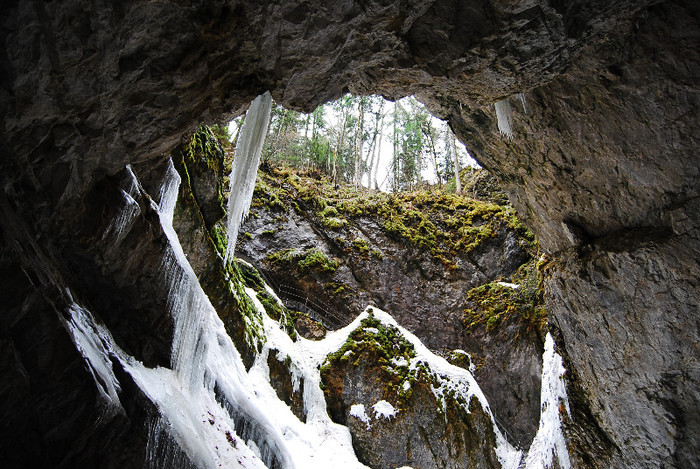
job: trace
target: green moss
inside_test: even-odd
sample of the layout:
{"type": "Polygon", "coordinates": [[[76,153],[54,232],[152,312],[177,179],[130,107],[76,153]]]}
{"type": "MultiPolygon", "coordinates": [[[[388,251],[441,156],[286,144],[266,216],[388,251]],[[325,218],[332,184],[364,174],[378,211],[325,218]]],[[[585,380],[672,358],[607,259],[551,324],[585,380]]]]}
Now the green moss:
{"type": "Polygon", "coordinates": [[[202,178],[204,173],[212,173],[217,176],[216,192],[219,205],[217,217],[223,217],[225,213],[225,190],[228,188],[223,185],[225,158],[225,151],[221,143],[214,134],[211,128],[203,124],[198,129],[184,144],[179,146],[177,152],[182,159],[182,166],[178,168],[187,185],[191,187],[192,177],[196,180],[202,178]]]}
{"type": "Polygon", "coordinates": [[[327,273],[334,273],[339,264],[338,260],[329,258],[326,254],[316,248],[312,248],[304,251],[293,249],[288,249],[267,255],[266,260],[271,263],[294,266],[298,267],[302,271],[313,271],[327,273]]]}
{"type": "Polygon", "coordinates": [[[343,218],[333,217],[322,218],[322,224],[325,228],[332,229],[340,229],[344,227],[348,224],[347,220],[343,218]]]}
{"type": "Polygon", "coordinates": [[[338,261],[331,259],[323,252],[317,249],[310,249],[304,258],[298,262],[298,266],[302,269],[315,270],[332,273],[338,268],[338,261]]]}
{"type": "MultiPolygon", "coordinates": [[[[256,297],[264,307],[267,314],[273,319],[278,321],[283,330],[295,341],[297,338],[297,333],[295,329],[292,316],[287,308],[282,305],[269,293],[265,287],[265,282],[259,272],[251,265],[245,262],[238,260],[235,265],[236,265],[237,274],[242,282],[248,287],[256,291],[256,297]]],[[[256,316],[260,321],[260,325],[262,328],[262,319],[256,310],[256,316]]],[[[246,299],[249,296],[245,295],[246,299]]]]}
{"type": "Polygon", "coordinates": [[[285,191],[279,187],[277,187],[265,178],[257,178],[254,190],[254,195],[251,204],[251,206],[258,208],[265,208],[271,211],[286,211],[286,205],[281,198],[284,197],[285,191]]]}
{"type": "Polygon", "coordinates": [[[270,236],[274,235],[275,231],[276,230],[270,229],[268,230],[264,230],[262,233],[262,235],[266,236],[270,236]]]}
{"type": "MultiPolygon", "coordinates": [[[[311,175],[284,168],[273,168],[270,173],[261,173],[258,194],[269,199],[274,196],[288,207],[295,207],[298,213],[309,218],[326,230],[352,229],[357,217],[371,218],[383,228],[389,236],[431,253],[434,259],[440,262],[448,269],[457,268],[456,258],[477,249],[490,239],[502,234],[504,230],[514,230],[519,237],[523,246],[530,251],[536,249],[532,233],[516,218],[514,208],[492,202],[504,200],[501,196],[482,201],[438,190],[395,193],[389,194],[365,190],[359,190],[352,186],[337,186],[328,179],[317,174],[311,175]]],[[[350,256],[354,250],[364,256],[369,255],[362,244],[340,247],[350,256]]],[[[493,179],[489,179],[489,192],[492,188],[493,179]]],[[[267,205],[267,200],[260,200],[258,204],[267,205]]]]}
{"type": "MultiPolygon", "coordinates": [[[[383,398],[393,403],[399,410],[407,408],[415,386],[441,387],[441,379],[422,362],[411,363],[416,356],[415,349],[395,327],[385,325],[370,313],[369,317],[364,319],[356,330],[352,332],[344,344],[335,352],[327,356],[321,367],[321,386],[327,394],[342,393],[338,386],[342,386],[338,376],[343,376],[343,368],[363,366],[367,376],[372,376],[377,384],[381,384],[383,391],[383,398]]],[[[440,402],[440,411],[444,406],[444,401],[447,397],[458,398],[458,393],[446,387],[440,402]]]]}
{"type": "Polygon", "coordinates": [[[368,256],[370,252],[370,247],[368,241],[364,239],[360,238],[355,238],[352,242],[353,246],[364,256],[368,256]]]}
{"type": "Polygon", "coordinates": [[[278,322],[280,326],[290,337],[294,341],[298,340],[298,335],[294,325],[294,320],[293,316],[287,308],[283,306],[264,289],[257,292],[257,298],[263,305],[267,314],[278,322]]]}
{"type": "Polygon", "coordinates": [[[467,295],[467,300],[474,307],[466,309],[462,321],[467,331],[471,331],[478,327],[485,327],[486,331],[493,331],[507,321],[516,320],[526,325],[543,331],[546,326],[547,314],[544,302],[544,293],[543,274],[544,264],[533,260],[522,265],[513,277],[512,282],[520,286],[516,289],[502,285],[496,282],[483,285],[470,290],[467,295]]]}
{"type": "Polygon", "coordinates": [[[236,264],[240,277],[243,281],[247,287],[251,288],[257,291],[264,290],[265,283],[260,274],[254,267],[246,262],[236,260],[236,264]]]}
{"type": "Polygon", "coordinates": [[[218,253],[223,257],[225,254],[227,246],[227,236],[226,229],[222,224],[218,223],[213,226],[209,233],[213,243],[218,253]]]}
{"type": "Polygon", "coordinates": [[[244,290],[245,282],[244,278],[256,279],[248,273],[244,276],[240,269],[238,263],[230,263],[227,267],[227,271],[229,279],[229,285],[236,301],[235,306],[243,321],[244,338],[249,347],[259,352],[263,344],[266,340],[261,316],[254,304],[244,290]]]}
{"type": "Polygon", "coordinates": [[[322,218],[333,217],[338,217],[339,213],[337,209],[333,206],[326,206],[325,208],[317,213],[317,217],[318,216],[322,218]]]}

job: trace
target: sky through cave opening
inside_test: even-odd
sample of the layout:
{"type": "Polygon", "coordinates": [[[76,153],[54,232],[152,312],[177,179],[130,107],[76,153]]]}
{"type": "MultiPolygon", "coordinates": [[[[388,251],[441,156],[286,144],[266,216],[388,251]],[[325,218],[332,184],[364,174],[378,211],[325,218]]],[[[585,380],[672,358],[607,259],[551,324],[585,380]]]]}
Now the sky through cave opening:
{"type": "MultiPolygon", "coordinates": [[[[455,163],[460,169],[479,166],[464,144],[458,140],[446,122],[433,116],[422,103],[411,95],[392,102],[378,95],[362,96],[347,95],[319,106],[313,111],[307,114],[287,109],[274,102],[260,163],[281,164],[304,170],[317,170],[326,174],[335,181],[387,192],[410,190],[436,185],[455,189],[455,163]]],[[[224,131],[228,140],[235,145],[245,116],[240,116],[228,124],[224,131]]]]}

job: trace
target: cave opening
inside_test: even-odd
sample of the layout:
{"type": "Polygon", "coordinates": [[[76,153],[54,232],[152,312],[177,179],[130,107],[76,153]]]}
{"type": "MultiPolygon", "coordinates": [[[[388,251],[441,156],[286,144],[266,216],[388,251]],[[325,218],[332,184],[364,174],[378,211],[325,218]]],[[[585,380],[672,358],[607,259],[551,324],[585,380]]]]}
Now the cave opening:
{"type": "MultiPolygon", "coordinates": [[[[159,193],[164,161],[198,123],[242,113],[252,98],[268,89],[281,104],[307,111],[348,91],[360,96],[375,92],[394,99],[413,94],[449,123],[484,167],[494,173],[550,261],[545,270],[549,324],[564,362],[572,416],[565,424],[573,467],[696,467],[700,437],[697,317],[698,294],[698,128],[698,4],[688,0],[593,2],[451,2],[257,2],[208,0],[190,5],[170,1],[117,3],[11,1],[0,15],[0,93],[1,267],[5,302],[0,341],[8,377],[2,386],[3,453],[11,467],[141,466],[149,435],[142,423],[159,396],[146,396],[139,384],[138,361],[163,379],[171,366],[174,325],[171,283],[192,277],[186,268],[172,268],[173,246],[163,229],[159,193]],[[119,401],[126,413],[114,411],[113,377],[122,385],[119,401]],[[114,344],[133,358],[124,361],[114,344]]],[[[245,299],[258,280],[240,264],[235,272],[221,272],[216,253],[225,242],[225,231],[216,229],[221,194],[173,159],[181,176],[182,203],[173,213],[190,264],[196,265],[227,331],[197,343],[222,348],[232,336],[248,370],[259,356],[254,301],[245,299]],[[245,277],[227,297],[225,275],[245,277]],[[235,324],[253,324],[248,332],[235,324]]],[[[310,245],[297,260],[330,272],[347,249],[378,263],[378,257],[357,233],[322,257],[310,245]]],[[[217,426],[228,417],[172,413],[171,418],[185,417],[227,449],[241,443],[217,426]]],[[[272,178],[259,188],[269,202],[273,221],[248,241],[275,236],[285,216],[272,178]]],[[[310,209],[330,234],[342,229],[349,217],[334,203],[321,208],[308,193],[310,209]]],[[[351,158],[319,161],[319,169],[352,180],[358,175],[351,158]]],[[[272,354],[267,363],[294,401],[294,377],[279,369],[284,354],[272,354]]],[[[391,228],[431,247],[429,230],[393,220],[391,228]]],[[[426,277],[437,276],[430,264],[436,252],[408,259],[426,277]]],[[[286,174],[276,176],[302,197],[305,179],[286,174]]],[[[386,324],[366,323],[366,334],[396,338],[386,324]]],[[[396,184],[410,187],[421,173],[414,170],[396,184]]],[[[331,293],[349,291],[341,282],[324,282],[331,293]]],[[[414,199],[401,208],[421,222],[414,199]]],[[[374,399],[355,415],[374,418],[374,399]]],[[[450,336],[451,330],[434,330],[436,341],[450,336]]],[[[346,272],[347,279],[368,278],[365,272],[346,272]]],[[[274,298],[257,299],[274,309],[274,298]]],[[[187,301],[198,302],[202,296],[188,293],[187,301]]],[[[408,296],[404,310],[416,309],[408,296]]]]}
{"type": "MultiPolygon", "coordinates": [[[[332,176],[335,172],[337,181],[386,192],[405,190],[427,185],[454,184],[454,166],[481,168],[469,153],[465,144],[456,137],[445,121],[436,117],[414,97],[410,96],[390,101],[378,95],[363,96],[348,94],[340,98],[320,105],[310,113],[294,111],[274,102],[260,164],[282,164],[299,169],[319,171],[332,176]]],[[[221,138],[234,146],[244,118],[242,114],[227,124],[215,125],[213,129],[220,132],[221,138]]]]}

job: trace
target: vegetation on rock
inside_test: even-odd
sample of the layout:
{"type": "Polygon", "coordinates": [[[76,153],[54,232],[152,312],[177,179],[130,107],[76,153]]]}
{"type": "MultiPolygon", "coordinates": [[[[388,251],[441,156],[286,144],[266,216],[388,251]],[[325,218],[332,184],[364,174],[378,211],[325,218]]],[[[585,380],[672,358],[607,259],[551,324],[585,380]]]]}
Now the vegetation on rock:
{"type": "Polygon", "coordinates": [[[544,272],[547,262],[543,256],[539,261],[534,259],[521,266],[513,277],[511,285],[504,282],[491,282],[472,289],[466,295],[467,304],[471,306],[466,309],[462,319],[468,333],[478,327],[485,327],[487,331],[492,331],[508,320],[517,320],[529,327],[533,327],[541,332],[543,337],[546,328],[547,316],[544,300],[544,272]]]}
{"type": "Polygon", "coordinates": [[[333,273],[339,264],[338,260],[329,258],[326,254],[316,248],[305,250],[289,249],[278,252],[270,253],[267,257],[268,262],[298,267],[302,271],[309,271],[313,270],[318,272],[327,273],[333,273]]]}
{"type": "MultiPolygon", "coordinates": [[[[393,236],[429,252],[447,267],[454,266],[455,257],[476,249],[485,241],[493,237],[500,228],[504,226],[514,230],[529,249],[536,250],[533,235],[518,219],[512,207],[484,201],[439,190],[427,190],[386,194],[382,192],[359,189],[353,186],[333,184],[331,180],[317,172],[296,171],[282,167],[272,167],[269,172],[260,172],[256,188],[254,206],[275,211],[286,204],[301,210],[299,203],[316,214],[317,220],[323,227],[335,230],[343,229],[356,217],[371,217],[377,219],[385,230],[393,236]]],[[[367,254],[361,240],[351,240],[360,252],[367,254]]],[[[270,260],[289,260],[288,252],[270,260]]]]}

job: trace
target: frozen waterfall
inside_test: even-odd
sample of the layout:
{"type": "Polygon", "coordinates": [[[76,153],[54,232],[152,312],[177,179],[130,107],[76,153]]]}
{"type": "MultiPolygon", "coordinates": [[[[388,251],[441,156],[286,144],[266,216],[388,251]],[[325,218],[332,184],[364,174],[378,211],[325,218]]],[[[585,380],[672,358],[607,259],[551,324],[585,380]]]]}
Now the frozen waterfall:
{"type": "MultiPolygon", "coordinates": [[[[158,197],[158,205],[144,206],[143,188],[129,167],[123,184],[123,208],[103,235],[116,243],[123,239],[139,212],[156,209],[169,245],[161,267],[162,279],[168,287],[169,307],[174,325],[170,367],[149,368],[118,347],[107,328],[96,320],[88,309],[74,301],[69,308],[65,323],[95,382],[107,417],[124,411],[120,401],[121,385],[112,366],[121,366],[159,411],[149,419],[150,440],[147,448],[146,463],[149,468],[184,467],[210,468],[227,467],[286,469],[313,467],[332,467],[336,469],[361,469],[366,467],[357,460],[348,428],[330,421],[320,383],[320,366],[328,355],[338,350],[369,313],[369,308],[345,328],[329,333],[323,341],[292,340],[266,312],[255,291],[249,288],[244,289],[260,313],[266,340],[251,369],[246,370],[240,355],[213,306],[204,292],[184,253],[172,224],[179,189],[180,177],[169,160],[158,197]],[[300,421],[277,395],[270,383],[268,359],[271,350],[276,351],[277,359],[288,362],[295,390],[303,380],[303,401],[307,422],[300,421]]],[[[552,468],[555,455],[560,468],[569,469],[570,462],[562,429],[562,414],[570,414],[564,384],[562,358],[555,352],[552,337],[547,335],[543,360],[541,425],[524,463],[528,469],[552,468]]],[[[501,467],[507,469],[522,467],[521,452],[508,443],[496,424],[486,399],[470,372],[450,364],[427,349],[417,338],[397,324],[390,315],[374,308],[372,314],[384,324],[396,328],[418,353],[409,365],[413,367],[424,366],[436,373],[438,385],[431,388],[438,401],[446,393],[457,393],[468,403],[474,395],[492,422],[497,444],[494,449],[501,467]]],[[[367,423],[393,415],[395,408],[379,400],[367,416],[367,423]]],[[[273,291],[266,286],[267,291],[280,302],[273,291]]]]}
{"type": "Polygon", "coordinates": [[[529,450],[526,460],[526,469],[548,469],[553,467],[553,461],[555,454],[557,457],[558,467],[562,469],[571,469],[571,463],[562,428],[562,414],[571,415],[564,380],[565,370],[562,357],[554,351],[554,340],[549,332],[546,337],[543,358],[543,365],[541,389],[541,411],[539,428],[529,450]]]}
{"type": "Polygon", "coordinates": [[[268,127],[271,108],[271,98],[270,93],[266,92],[252,101],[246,115],[236,147],[230,175],[230,194],[228,204],[228,223],[227,227],[228,239],[225,261],[229,262],[233,257],[240,223],[244,219],[248,212],[252,198],[255,185],[256,175],[263,146],[268,127]]]}

